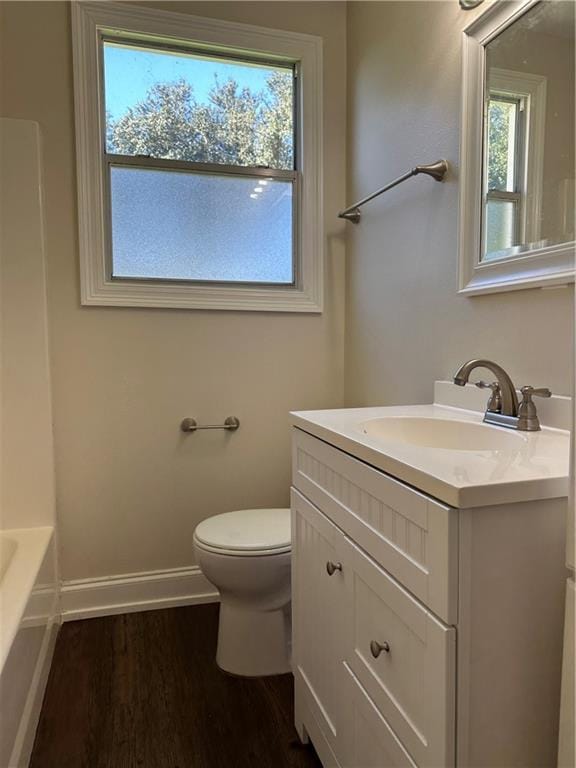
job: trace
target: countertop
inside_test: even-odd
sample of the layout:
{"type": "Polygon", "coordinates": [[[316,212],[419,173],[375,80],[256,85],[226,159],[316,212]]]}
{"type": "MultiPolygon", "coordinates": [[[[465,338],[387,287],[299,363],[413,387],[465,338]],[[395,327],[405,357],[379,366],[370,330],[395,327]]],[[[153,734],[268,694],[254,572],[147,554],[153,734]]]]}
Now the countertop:
{"type": "MultiPolygon", "coordinates": [[[[436,419],[482,423],[483,413],[442,404],[435,404],[292,412],[291,417],[293,426],[315,436],[376,468],[453,507],[466,508],[564,497],[568,495],[570,433],[565,430],[544,427],[540,432],[515,432],[520,437],[513,448],[494,450],[460,450],[429,448],[386,441],[363,433],[361,424],[370,419],[413,416],[436,419]]],[[[490,429],[505,429],[501,427],[486,427],[490,429]]]]}

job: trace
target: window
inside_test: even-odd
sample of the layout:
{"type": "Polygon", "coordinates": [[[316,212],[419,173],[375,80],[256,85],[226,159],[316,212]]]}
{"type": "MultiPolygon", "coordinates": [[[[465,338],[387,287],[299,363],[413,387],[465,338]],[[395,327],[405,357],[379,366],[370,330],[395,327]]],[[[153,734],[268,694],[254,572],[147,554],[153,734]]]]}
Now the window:
{"type": "Polygon", "coordinates": [[[544,144],[543,129],[545,112],[546,78],[491,67],[489,75],[486,114],[485,224],[483,262],[509,257],[528,244],[538,240],[540,232],[543,149],[544,144]]]}
{"type": "Polygon", "coordinates": [[[295,311],[321,311],[322,229],[320,204],[321,158],[320,43],[316,38],[111,3],[78,3],[74,5],[75,74],[82,292],[83,304],[295,311]]]}
{"type": "Polygon", "coordinates": [[[522,206],[525,195],[524,186],[524,161],[523,148],[526,137],[525,119],[526,105],[524,98],[513,95],[491,93],[488,104],[487,170],[486,239],[486,258],[524,241],[521,230],[522,206]]]}

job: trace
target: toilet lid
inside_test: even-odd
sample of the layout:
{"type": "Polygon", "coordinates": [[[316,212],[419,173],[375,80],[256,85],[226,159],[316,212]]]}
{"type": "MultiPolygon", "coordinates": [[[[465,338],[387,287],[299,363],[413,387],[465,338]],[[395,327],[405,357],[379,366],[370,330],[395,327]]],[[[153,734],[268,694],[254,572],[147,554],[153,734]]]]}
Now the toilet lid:
{"type": "Polygon", "coordinates": [[[270,551],[289,551],[291,543],[290,509],[251,509],[230,512],[217,515],[206,519],[197,526],[195,532],[195,538],[201,544],[217,549],[247,552],[270,551]]]}

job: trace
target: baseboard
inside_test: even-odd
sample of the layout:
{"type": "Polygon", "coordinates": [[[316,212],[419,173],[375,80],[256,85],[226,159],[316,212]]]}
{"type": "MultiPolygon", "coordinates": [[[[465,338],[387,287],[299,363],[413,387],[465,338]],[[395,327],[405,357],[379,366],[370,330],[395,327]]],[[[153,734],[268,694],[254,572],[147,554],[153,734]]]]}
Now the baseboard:
{"type": "Polygon", "coordinates": [[[219,601],[219,595],[217,591],[202,574],[198,566],[192,567],[113,576],[94,579],[73,580],[62,582],[60,597],[61,601],[62,621],[68,621],[123,613],[144,611],[219,601]]]}

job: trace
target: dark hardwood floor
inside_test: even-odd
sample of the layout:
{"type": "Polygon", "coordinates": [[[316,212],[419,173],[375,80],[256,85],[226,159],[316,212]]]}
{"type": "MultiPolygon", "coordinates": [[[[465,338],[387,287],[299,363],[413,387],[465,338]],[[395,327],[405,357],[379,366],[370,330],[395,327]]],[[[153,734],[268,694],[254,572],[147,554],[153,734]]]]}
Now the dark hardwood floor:
{"type": "Polygon", "coordinates": [[[253,679],[232,677],[220,672],[215,663],[218,605],[207,605],[107,617],[67,623],[60,630],[30,766],[36,768],[322,768],[311,747],[300,745],[292,723],[292,701],[293,681],[291,675],[253,679]]]}

